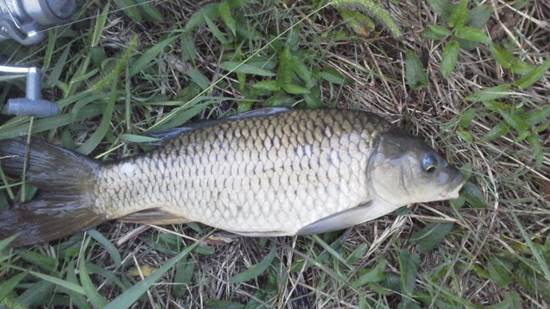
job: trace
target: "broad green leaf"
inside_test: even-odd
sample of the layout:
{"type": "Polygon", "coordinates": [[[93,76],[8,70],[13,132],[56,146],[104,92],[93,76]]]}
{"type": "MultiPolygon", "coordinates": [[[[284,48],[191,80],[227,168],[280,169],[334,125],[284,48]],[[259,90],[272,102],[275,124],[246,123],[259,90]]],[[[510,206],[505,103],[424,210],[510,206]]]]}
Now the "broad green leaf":
{"type": "Polygon", "coordinates": [[[460,0],[457,4],[452,7],[451,15],[449,21],[449,25],[454,28],[459,28],[463,27],[466,22],[468,18],[468,10],[467,8],[468,4],[468,0],[460,0]]]}
{"type": "Polygon", "coordinates": [[[313,80],[311,71],[302,60],[300,56],[293,56],[292,59],[292,66],[295,73],[305,84],[305,87],[309,89],[313,87],[315,83],[313,80]]]}
{"type": "Polygon", "coordinates": [[[442,60],[440,70],[444,78],[448,78],[456,65],[458,61],[459,52],[460,48],[458,43],[455,41],[449,41],[443,50],[442,60]]]}
{"type": "Polygon", "coordinates": [[[545,61],[540,65],[533,69],[522,77],[522,78],[516,81],[515,84],[518,88],[522,89],[526,89],[530,87],[543,77],[546,72],[550,69],[550,59],[548,59],[545,61]]]}
{"type": "Polygon", "coordinates": [[[351,252],[347,258],[348,265],[349,264],[353,264],[365,256],[366,253],[370,246],[371,245],[367,243],[363,243],[356,247],[352,253],[351,252]]]}
{"type": "Polygon", "coordinates": [[[298,85],[290,84],[285,84],[287,85],[283,85],[283,88],[287,93],[292,94],[300,95],[301,94],[308,94],[311,92],[306,88],[298,85]]]}
{"type": "Polygon", "coordinates": [[[85,292],[85,294],[88,298],[91,304],[96,308],[104,308],[107,302],[105,298],[97,292],[97,289],[93,283],[88,273],[86,263],[86,259],[81,259],[80,264],[80,272],[79,272],[81,284],[85,292]]]}
{"type": "Polygon", "coordinates": [[[236,275],[229,279],[229,283],[240,283],[248,281],[258,277],[268,269],[276,255],[276,247],[273,245],[268,255],[263,258],[261,262],[250,267],[245,271],[241,273],[236,275]]]}
{"type": "Polygon", "coordinates": [[[416,279],[420,262],[420,257],[417,255],[412,255],[405,250],[400,250],[399,256],[400,274],[400,284],[402,293],[406,295],[413,295],[416,285],[416,279]]]}
{"type": "Polygon", "coordinates": [[[498,124],[494,126],[491,130],[484,135],[483,138],[486,141],[492,141],[501,137],[506,134],[510,132],[510,127],[504,122],[499,122],[498,124]]]}
{"type": "Polygon", "coordinates": [[[541,109],[536,109],[528,112],[521,116],[525,119],[525,120],[528,126],[532,127],[542,122],[548,122],[550,119],[550,105],[547,105],[540,108],[541,109]]]}
{"type": "Polygon", "coordinates": [[[320,77],[330,83],[341,85],[343,85],[346,83],[346,79],[339,72],[332,68],[327,68],[320,72],[320,77]]]}
{"type": "Polygon", "coordinates": [[[459,209],[463,207],[465,203],[466,202],[464,197],[463,196],[459,196],[458,198],[451,200],[450,201],[450,206],[455,209],[459,209]]]}
{"type": "Polygon", "coordinates": [[[350,284],[354,287],[357,288],[369,283],[374,283],[383,281],[386,275],[385,270],[387,262],[383,257],[377,263],[374,268],[370,269],[365,269],[360,272],[357,279],[350,284]]]}
{"type": "Polygon", "coordinates": [[[469,143],[472,143],[473,141],[473,137],[470,132],[467,131],[462,129],[458,129],[456,132],[459,137],[465,141],[469,143]]]}
{"type": "Polygon", "coordinates": [[[479,111],[475,108],[468,108],[468,109],[462,112],[460,116],[459,125],[459,127],[464,128],[468,128],[473,119],[475,118],[478,112],[479,111]]]}
{"type": "Polygon", "coordinates": [[[520,60],[520,59],[515,58],[510,68],[510,71],[515,74],[523,75],[527,74],[532,71],[536,67],[533,65],[525,62],[520,60]]]}
{"type": "Polygon", "coordinates": [[[181,260],[187,256],[200,242],[196,242],[189,246],[188,246],[178,254],[166,262],[148,277],[132,286],[132,287],[121,294],[104,307],[106,309],[125,309],[131,306],[155,283],[167,272],[181,260]]]}
{"type": "Polygon", "coordinates": [[[226,61],[221,63],[220,66],[224,70],[233,72],[234,73],[242,73],[260,76],[269,77],[275,76],[275,74],[267,69],[250,64],[237,62],[226,61]]]}
{"type": "Polygon", "coordinates": [[[294,73],[292,59],[289,47],[285,46],[282,50],[279,55],[279,60],[277,78],[278,82],[281,87],[292,83],[293,75],[294,73]]]}
{"type": "Polygon", "coordinates": [[[466,182],[461,191],[461,195],[465,198],[467,203],[473,208],[485,208],[487,207],[485,199],[479,187],[470,182],[466,182]]]}
{"type": "Polygon", "coordinates": [[[231,13],[231,9],[228,1],[224,1],[220,3],[218,7],[219,13],[222,19],[225,24],[230,30],[234,37],[236,34],[236,26],[237,28],[236,22],[231,13]]]}
{"type": "Polygon", "coordinates": [[[265,105],[269,107],[289,107],[293,106],[296,102],[295,98],[284,93],[276,93],[265,101],[265,105]]]}
{"type": "Polygon", "coordinates": [[[480,28],[484,26],[492,15],[493,11],[490,5],[485,4],[474,7],[469,13],[468,19],[468,23],[470,27],[480,28]]]}
{"type": "Polygon", "coordinates": [[[174,278],[175,282],[179,283],[190,284],[192,280],[192,278],[196,263],[192,261],[181,261],[176,267],[176,274],[174,278]]]}
{"type": "Polygon", "coordinates": [[[116,266],[120,266],[122,262],[122,260],[119,252],[110,240],[105,237],[105,236],[94,229],[92,229],[87,232],[90,236],[103,246],[104,249],[108,252],[116,266]]]}
{"type": "Polygon", "coordinates": [[[265,91],[273,92],[281,90],[281,88],[277,80],[265,80],[264,81],[256,82],[256,83],[252,85],[252,88],[265,91]]]}
{"type": "Polygon", "coordinates": [[[219,3],[209,3],[204,5],[198,10],[190,16],[185,25],[183,29],[183,33],[188,33],[194,30],[200,26],[205,23],[205,16],[206,16],[212,19],[218,17],[220,12],[218,8],[219,3]]]}
{"type": "Polygon", "coordinates": [[[25,277],[28,273],[24,272],[16,275],[0,283],[0,303],[1,305],[3,299],[9,295],[25,277]]]}
{"type": "Polygon", "coordinates": [[[141,54],[141,56],[134,62],[132,64],[129,68],[129,77],[133,76],[139,73],[149,67],[154,60],[162,53],[165,48],[175,41],[179,37],[175,36],[172,36],[156,44],[141,54]]]}
{"type": "Polygon", "coordinates": [[[453,223],[436,223],[434,224],[429,224],[420,230],[416,232],[411,236],[410,240],[415,243],[416,243],[417,247],[421,253],[427,252],[435,248],[450,232],[453,228],[453,223]]]}
{"type": "Polygon", "coordinates": [[[59,286],[80,294],[85,294],[85,292],[83,288],[77,284],[64,280],[59,278],[44,274],[32,271],[29,271],[29,275],[30,274],[38,278],[48,282],[59,286]]]}
{"type": "Polygon", "coordinates": [[[534,134],[530,134],[527,138],[527,140],[529,143],[530,149],[532,150],[532,154],[536,164],[536,166],[541,166],[544,158],[544,152],[540,137],[534,134]]]}
{"type": "Polygon", "coordinates": [[[512,52],[496,44],[491,44],[491,49],[492,53],[495,58],[496,62],[501,66],[506,69],[510,69],[510,68],[515,60],[515,58],[512,52]]]}
{"type": "Polygon", "coordinates": [[[323,107],[324,104],[323,103],[319,98],[318,96],[309,94],[304,95],[304,99],[306,103],[308,108],[314,109],[323,107]]]}
{"type": "Polygon", "coordinates": [[[516,113],[503,110],[499,110],[499,113],[505,121],[521,135],[525,135],[527,133],[529,133],[529,126],[528,126],[526,121],[525,120],[521,115],[516,113]]]}
{"type": "Polygon", "coordinates": [[[447,28],[439,25],[430,25],[423,31],[423,35],[427,38],[435,40],[440,40],[450,35],[451,35],[451,31],[447,28]]]}
{"type": "Polygon", "coordinates": [[[407,86],[408,85],[413,89],[415,89],[426,85],[428,81],[427,76],[425,69],[417,55],[411,51],[407,51],[406,54],[405,69],[407,86]]]}
{"type": "Polygon", "coordinates": [[[435,13],[443,18],[443,20],[447,20],[450,17],[453,6],[450,0],[429,0],[427,1],[434,12],[435,13]]]}
{"type": "Polygon", "coordinates": [[[133,0],[138,3],[141,10],[145,15],[145,16],[148,21],[159,22],[163,22],[164,20],[163,16],[159,11],[159,10],[150,4],[150,1],[146,0],[133,0]]]}
{"type": "Polygon", "coordinates": [[[134,3],[132,0],[114,0],[114,1],[118,8],[122,10],[127,16],[131,18],[134,22],[139,23],[142,21],[142,17],[138,8],[134,3]]]}
{"type": "Polygon", "coordinates": [[[510,88],[511,88],[509,84],[502,84],[502,85],[480,90],[464,98],[468,101],[479,102],[490,101],[509,96],[510,94],[510,88]]]}
{"type": "Polygon", "coordinates": [[[476,28],[470,27],[462,27],[455,29],[455,36],[458,38],[468,41],[479,43],[490,44],[491,40],[487,35],[486,33],[476,28]]]}
{"type": "Polygon", "coordinates": [[[182,297],[187,294],[188,291],[178,284],[187,284],[185,285],[191,284],[196,264],[194,261],[184,260],[179,261],[176,266],[176,272],[173,281],[174,284],[176,284],[172,292],[176,297],[182,297]]]}
{"type": "Polygon", "coordinates": [[[511,273],[511,266],[507,263],[496,257],[492,257],[487,264],[487,270],[491,280],[495,283],[498,288],[502,288],[512,282],[511,273]]]}

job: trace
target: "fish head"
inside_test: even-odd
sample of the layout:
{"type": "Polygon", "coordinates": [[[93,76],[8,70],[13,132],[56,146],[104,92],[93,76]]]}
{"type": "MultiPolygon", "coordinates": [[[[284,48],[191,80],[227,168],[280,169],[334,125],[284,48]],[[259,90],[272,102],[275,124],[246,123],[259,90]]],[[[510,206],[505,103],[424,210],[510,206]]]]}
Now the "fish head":
{"type": "Polygon", "coordinates": [[[412,203],[427,202],[452,199],[457,198],[460,190],[465,181],[464,175],[456,168],[452,166],[440,155],[419,138],[400,131],[394,130],[382,134],[369,160],[368,173],[370,189],[374,192],[375,196],[397,206],[401,206],[412,203]]]}

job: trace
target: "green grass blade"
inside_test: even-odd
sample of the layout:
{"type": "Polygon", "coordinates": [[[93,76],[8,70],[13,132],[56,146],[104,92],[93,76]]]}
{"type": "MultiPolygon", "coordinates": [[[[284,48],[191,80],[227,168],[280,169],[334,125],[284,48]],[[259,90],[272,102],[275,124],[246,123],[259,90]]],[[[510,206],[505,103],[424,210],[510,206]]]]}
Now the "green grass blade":
{"type": "Polygon", "coordinates": [[[146,69],[158,56],[166,47],[175,41],[179,37],[173,36],[168,38],[161,41],[147,50],[130,66],[129,71],[129,77],[133,76],[146,69]]]}
{"type": "Polygon", "coordinates": [[[80,281],[86,296],[87,296],[92,305],[96,308],[104,308],[107,302],[107,301],[103,296],[99,294],[88,273],[86,263],[86,259],[81,259],[80,264],[80,281]]]}
{"type": "Polygon", "coordinates": [[[550,270],[546,261],[539,250],[534,244],[515,214],[514,213],[510,213],[517,227],[532,253],[539,266],[542,271],[547,282],[550,283],[550,270]]]}
{"type": "Polygon", "coordinates": [[[113,261],[117,267],[121,265],[122,261],[120,254],[116,248],[112,243],[111,241],[107,239],[104,235],[93,229],[94,230],[89,230],[87,233],[105,248],[113,260],[113,261]]]}
{"type": "Polygon", "coordinates": [[[29,275],[30,274],[38,278],[51,283],[80,294],[85,295],[85,292],[83,288],[79,285],[59,278],[44,274],[33,271],[29,271],[29,275]]]}
{"type": "Polygon", "coordinates": [[[193,243],[178,254],[169,260],[163,265],[156,270],[149,276],[142,281],[137,283],[127,290],[118,296],[104,307],[106,309],[123,309],[128,308],[134,304],[144,293],[168,271],[182,259],[188,255],[199,243],[201,241],[193,243]]]}
{"type": "Polygon", "coordinates": [[[460,49],[458,42],[454,41],[450,41],[444,48],[443,51],[442,60],[440,70],[444,78],[448,78],[454,69],[457,63],[460,49]]]}
{"type": "Polygon", "coordinates": [[[533,69],[520,79],[519,80],[515,82],[516,86],[521,89],[526,89],[530,87],[544,76],[544,75],[550,68],[550,59],[548,59],[545,61],[540,65],[533,69]]]}
{"type": "Polygon", "coordinates": [[[25,277],[28,273],[23,272],[14,276],[0,284],[0,302],[12,292],[17,286],[25,277]]]}
{"type": "Polygon", "coordinates": [[[268,255],[267,255],[257,264],[253,265],[245,271],[230,278],[229,283],[240,283],[248,281],[253,279],[257,277],[263,273],[268,269],[276,255],[276,247],[273,245],[268,255]]]}

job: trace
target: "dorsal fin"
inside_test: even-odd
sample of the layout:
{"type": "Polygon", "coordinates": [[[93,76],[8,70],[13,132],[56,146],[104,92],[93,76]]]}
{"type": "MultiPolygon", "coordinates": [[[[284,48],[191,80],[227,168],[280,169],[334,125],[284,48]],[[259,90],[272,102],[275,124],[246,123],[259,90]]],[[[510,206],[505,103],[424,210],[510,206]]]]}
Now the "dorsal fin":
{"type": "Polygon", "coordinates": [[[263,117],[267,117],[290,111],[290,109],[282,107],[270,107],[268,108],[264,108],[252,110],[234,115],[215,120],[207,120],[189,124],[184,126],[160,131],[147,133],[147,135],[152,137],[161,139],[162,141],[166,141],[174,138],[181,134],[204,128],[212,127],[226,122],[237,121],[245,119],[263,117]]]}

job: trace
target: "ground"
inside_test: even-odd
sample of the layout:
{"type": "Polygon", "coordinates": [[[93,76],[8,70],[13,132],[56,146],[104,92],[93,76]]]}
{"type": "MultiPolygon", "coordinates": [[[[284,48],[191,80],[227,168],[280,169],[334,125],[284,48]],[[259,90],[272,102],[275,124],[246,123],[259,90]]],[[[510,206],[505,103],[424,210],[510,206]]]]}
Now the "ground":
{"type": "MultiPolygon", "coordinates": [[[[42,119],[0,117],[0,139],[29,134],[47,139],[108,163],[150,150],[150,132],[266,106],[324,107],[353,108],[372,111],[426,140],[470,178],[460,198],[450,202],[416,204],[385,217],[344,231],[309,237],[245,238],[225,234],[200,225],[144,226],[111,222],[61,241],[15,250],[0,242],[0,308],[71,306],[92,307],[177,308],[198,307],[251,308],[442,307],[547,308],[550,301],[550,161],[549,106],[550,84],[550,4],[546,1],[411,1],[301,1],[235,0],[219,2],[118,0],[85,2],[70,24],[51,28],[46,42],[29,48],[3,42],[0,54],[3,63],[42,66],[45,74],[43,97],[57,101],[63,110],[60,116],[42,119]]],[[[20,196],[21,180],[0,175],[0,208],[7,207],[20,196]]],[[[22,94],[22,83],[4,77],[0,82],[0,100],[22,94]]]]}

